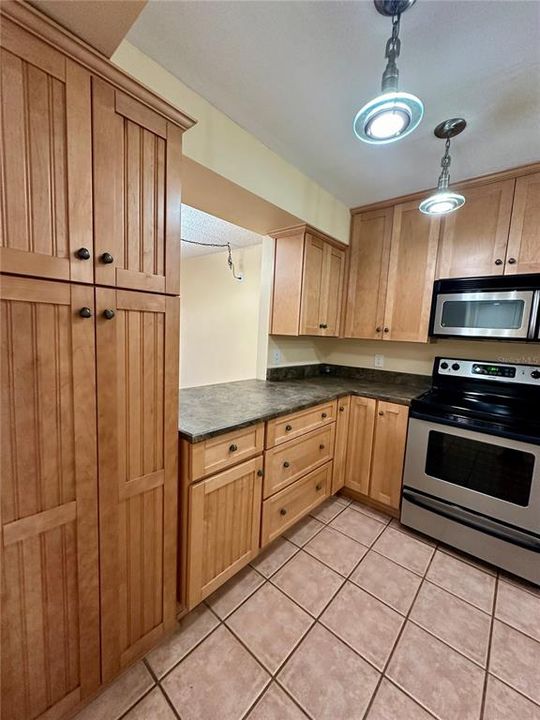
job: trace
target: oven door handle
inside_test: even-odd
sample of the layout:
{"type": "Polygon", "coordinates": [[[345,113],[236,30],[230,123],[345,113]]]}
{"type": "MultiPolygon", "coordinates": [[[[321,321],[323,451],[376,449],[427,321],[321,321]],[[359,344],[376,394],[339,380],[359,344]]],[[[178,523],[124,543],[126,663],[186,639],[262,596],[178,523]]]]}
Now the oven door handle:
{"type": "Polygon", "coordinates": [[[440,501],[429,496],[404,488],[402,494],[404,499],[417,506],[476,530],[521,547],[540,553],[540,538],[535,536],[501,524],[466,510],[459,506],[440,501]]]}

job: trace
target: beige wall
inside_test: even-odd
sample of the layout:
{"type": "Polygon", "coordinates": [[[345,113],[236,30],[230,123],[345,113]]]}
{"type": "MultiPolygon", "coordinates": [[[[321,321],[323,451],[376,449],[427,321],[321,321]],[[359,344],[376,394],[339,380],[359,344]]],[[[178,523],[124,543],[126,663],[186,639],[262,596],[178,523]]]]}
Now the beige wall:
{"type": "Polygon", "coordinates": [[[245,279],[240,282],[234,279],[227,265],[227,253],[223,252],[183,259],[181,271],[180,387],[190,387],[239,380],[255,378],[257,373],[258,344],[259,339],[262,245],[256,245],[234,251],[235,268],[244,273],[245,279]]]}
{"type": "Polygon", "coordinates": [[[350,218],[349,209],[324,189],[274,152],[159,65],[125,40],[111,58],[114,63],[188,114],[197,119],[199,123],[184,135],[183,150],[188,157],[284,210],[348,244],[350,218]]]}

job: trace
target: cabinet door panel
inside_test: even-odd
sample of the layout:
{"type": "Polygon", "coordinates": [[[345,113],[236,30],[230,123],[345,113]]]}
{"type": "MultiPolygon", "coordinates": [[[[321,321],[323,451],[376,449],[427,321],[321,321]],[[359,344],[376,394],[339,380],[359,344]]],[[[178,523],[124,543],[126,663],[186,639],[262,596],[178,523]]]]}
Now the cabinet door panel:
{"type": "Polygon", "coordinates": [[[345,337],[354,338],[381,339],[383,328],[388,269],[392,231],[393,207],[354,215],[352,219],[352,233],[349,254],[349,266],[344,333],[345,337]]]}
{"type": "Polygon", "coordinates": [[[192,607],[209,595],[255,556],[258,552],[261,510],[262,482],[262,457],[260,456],[191,486],[189,490],[188,571],[188,607],[192,607]]]}
{"type": "Polygon", "coordinates": [[[347,463],[345,478],[345,487],[346,487],[368,496],[372,448],[375,418],[376,400],[362,397],[351,397],[347,452],[347,463]]]}
{"type": "Polygon", "coordinates": [[[336,435],[334,455],[332,486],[332,494],[335,493],[345,485],[345,481],[347,462],[347,446],[349,425],[351,397],[338,399],[338,409],[336,425],[336,435]]]}
{"type": "Polygon", "coordinates": [[[96,243],[95,276],[98,284],[163,293],[179,294],[180,234],[180,179],[181,131],[152,110],[100,80],[92,78],[95,199],[95,231],[96,243]],[[104,253],[109,253],[114,260],[106,264],[103,260],[104,253]]]}
{"type": "Polygon", "coordinates": [[[1,616],[2,718],[32,719],[48,711],[59,717],[96,689],[100,681],[99,642],[98,548],[94,339],[94,321],[79,316],[80,307],[94,308],[93,291],[89,287],[10,276],[1,278],[1,471],[2,577],[1,616]]]}
{"type": "Polygon", "coordinates": [[[322,335],[321,321],[321,307],[323,276],[323,271],[325,252],[325,243],[319,238],[306,234],[305,243],[301,307],[300,314],[300,334],[309,335],[322,335]]]}
{"type": "Polygon", "coordinates": [[[417,201],[394,206],[394,214],[385,315],[384,339],[417,342],[427,342],[429,317],[435,272],[439,232],[439,219],[430,218],[419,212],[417,201]]]}
{"type": "Polygon", "coordinates": [[[372,499],[399,510],[402,482],[402,477],[408,421],[408,407],[397,404],[379,401],[377,411],[371,475],[370,490],[369,494],[372,499]]]}
{"type": "Polygon", "coordinates": [[[103,673],[105,682],[150,646],[175,622],[177,497],[177,456],[178,334],[179,300],[175,298],[144,293],[98,288],[96,292],[96,313],[100,518],[103,673]],[[106,319],[102,313],[107,309],[115,312],[113,319],[106,319]]]}
{"type": "Polygon", "coordinates": [[[540,172],[521,177],[516,180],[516,185],[505,270],[505,274],[522,273],[540,273],[540,172]]]}
{"type": "Polygon", "coordinates": [[[323,305],[321,309],[321,317],[322,323],[326,326],[322,330],[323,336],[338,336],[340,327],[343,283],[345,264],[345,252],[327,243],[325,249],[325,257],[323,273],[323,288],[322,295],[323,305]]]}
{"type": "Polygon", "coordinates": [[[466,202],[461,209],[444,217],[440,243],[437,276],[441,278],[496,275],[503,274],[515,181],[512,179],[465,190],[466,202]]]}
{"type": "Polygon", "coordinates": [[[0,269],[6,272],[54,279],[93,283],[93,261],[80,259],[74,253],[83,246],[93,253],[92,222],[92,201],[90,75],[82,68],[3,17],[0,57],[1,96],[0,100],[1,138],[0,161],[3,173],[1,198],[0,269]]]}

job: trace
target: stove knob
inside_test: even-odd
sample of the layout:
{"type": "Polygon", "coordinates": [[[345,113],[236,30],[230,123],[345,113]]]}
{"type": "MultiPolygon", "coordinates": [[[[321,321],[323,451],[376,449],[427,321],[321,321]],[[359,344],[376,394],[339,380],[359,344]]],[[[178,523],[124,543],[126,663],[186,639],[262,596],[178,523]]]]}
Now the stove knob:
{"type": "Polygon", "coordinates": [[[534,379],[539,379],[540,377],[540,371],[538,370],[533,370],[531,373],[531,377],[534,379]]]}
{"type": "Polygon", "coordinates": [[[449,366],[447,362],[442,362],[440,366],[440,368],[444,370],[448,369],[449,366]]]}
{"type": "Polygon", "coordinates": [[[453,363],[452,366],[452,370],[457,371],[460,369],[460,365],[457,363],[453,363]]]}

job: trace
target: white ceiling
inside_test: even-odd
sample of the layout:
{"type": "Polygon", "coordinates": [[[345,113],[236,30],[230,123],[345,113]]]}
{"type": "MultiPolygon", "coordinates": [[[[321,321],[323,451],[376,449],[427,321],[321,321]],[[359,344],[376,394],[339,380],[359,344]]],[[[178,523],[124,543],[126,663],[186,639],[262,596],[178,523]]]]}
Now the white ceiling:
{"type": "Polygon", "coordinates": [[[205,2],[150,0],[126,38],[266,144],[351,207],[433,186],[436,180],[444,144],[431,133],[438,122],[453,116],[464,116],[470,125],[453,144],[452,179],[458,180],[540,159],[540,3],[536,0],[421,0],[401,18],[401,88],[419,95],[427,108],[422,125],[410,136],[397,143],[376,147],[359,142],[352,133],[352,120],[359,107],[379,92],[381,74],[384,68],[384,46],[390,31],[390,20],[377,14],[371,0],[302,2],[286,0],[250,2],[225,0],[205,2]]]}
{"type": "MultiPolygon", "coordinates": [[[[181,234],[182,238],[193,241],[205,243],[231,243],[232,250],[261,243],[263,236],[184,204],[182,204],[181,221],[181,234]]],[[[226,248],[194,245],[182,242],[181,249],[182,257],[190,257],[220,252],[226,252],[226,248]]]]}

